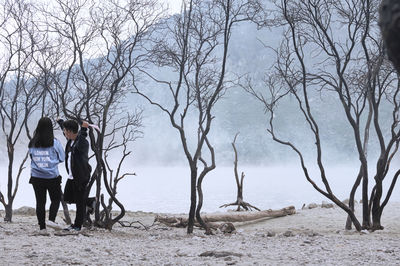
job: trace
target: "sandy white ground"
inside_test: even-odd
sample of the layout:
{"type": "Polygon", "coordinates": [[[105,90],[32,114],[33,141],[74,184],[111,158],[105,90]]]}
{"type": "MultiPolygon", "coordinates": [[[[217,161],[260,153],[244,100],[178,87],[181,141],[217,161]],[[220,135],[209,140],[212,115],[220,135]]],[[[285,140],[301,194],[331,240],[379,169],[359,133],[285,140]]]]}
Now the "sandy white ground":
{"type": "MultiPolygon", "coordinates": [[[[230,235],[217,234],[212,236],[207,236],[200,230],[196,229],[193,235],[187,236],[185,229],[169,228],[163,225],[153,225],[148,230],[116,226],[111,232],[101,229],[87,230],[77,235],[58,236],[49,228],[50,236],[40,236],[35,233],[37,226],[35,216],[15,215],[12,223],[0,222],[0,265],[19,265],[23,264],[34,265],[143,265],[400,265],[400,203],[392,203],[385,210],[383,218],[384,230],[372,233],[362,233],[344,230],[345,213],[337,207],[330,209],[321,208],[300,210],[295,215],[243,224],[236,224],[237,233],[230,235]],[[231,255],[211,256],[201,256],[206,251],[229,251],[231,255]]],[[[124,217],[124,221],[139,221],[146,225],[152,225],[155,213],[133,212],[124,217]]],[[[61,212],[57,220],[61,221],[61,212]]]]}

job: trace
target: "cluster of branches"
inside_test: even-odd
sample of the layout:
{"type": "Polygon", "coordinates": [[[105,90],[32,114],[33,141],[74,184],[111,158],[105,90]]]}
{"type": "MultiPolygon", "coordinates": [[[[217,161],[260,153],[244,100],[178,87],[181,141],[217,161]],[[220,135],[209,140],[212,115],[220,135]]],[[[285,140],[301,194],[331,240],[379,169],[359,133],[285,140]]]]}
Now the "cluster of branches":
{"type": "Polygon", "coordinates": [[[41,9],[46,18],[44,23],[47,32],[51,33],[61,46],[51,50],[49,54],[62,50],[61,56],[56,63],[61,65],[51,65],[54,61],[52,56],[44,57],[41,66],[44,71],[52,69],[64,69],[61,73],[57,71],[52,77],[48,100],[49,104],[53,104],[57,114],[71,119],[86,120],[90,123],[99,125],[100,130],[90,130],[89,136],[95,163],[94,171],[90,180],[89,187],[95,184],[96,190],[96,197],[101,200],[96,204],[94,225],[109,229],[125,215],[125,208],[116,196],[118,181],[135,173],[123,171],[123,164],[132,152],[127,145],[140,137],[141,117],[142,110],[132,110],[131,106],[124,104],[127,94],[131,87],[132,79],[131,72],[143,64],[146,57],[146,50],[143,44],[149,39],[150,31],[161,15],[161,11],[154,0],[130,1],[80,1],[76,0],[66,2],[59,0],[54,7],[41,9]],[[109,198],[106,204],[102,190],[103,184],[109,198]],[[116,215],[112,213],[114,202],[120,209],[116,215]],[[50,64],[52,68],[45,68],[50,64]]]}
{"type": "MultiPolygon", "coordinates": [[[[24,169],[28,154],[26,146],[22,158],[16,157],[16,148],[20,146],[21,138],[26,133],[27,138],[30,139],[30,132],[27,126],[28,119],[36,109],[41,95],[40,84],[40,80],[32,77],[35,75],[34,58],[37,47],[36,41],[38,37],[31,22],[34,17],[34,11],[32,6],[22,1],[9,1],[5,0],[1,1],[0,24],[0,118],[2,137],[3,142],[2,146],[7,148],[7,170],[5,180],[7,180],[6,187],[6,194],[0,189],[0,201],[4,207],[6,213],[4,219],[6,221],[12,221],[12,206],[17,193],[19,180],[24,169]]],[[[26,145],[28,142],[21,142],[26,145]]]]}
{"type": "MultiPolygon", "coordinates": [[[[275,0],[275,19],[265,21],[259,20],[262,9],[259,0],[183,0],[181,13],[167,19],[163,18],[163,11],[156,0],[103,0],[56,0],[50,5],[42,6],[22,0],[1,0],[0,25],[0,120],[8,154],[7,195],[0,191],[0,201],[6,209],[6,220],[11,221],[13,203],[28,154],[15,161],[15,150],[23,135],[30,140],[29,118],[34,116],[64,117],[99,125],[99,130],[89,130],[92,153],[91,164],[95,165],[89,187],[95,185],[97,198],[101,199],[96,206],[94,224],[109,229],[125,215],[125,208],[116,196],[118,183],[125,177],[135,173],[124,171],[124,163],[131,153],[129,144],[140,136],[141,110],[126,107],[126,95],[133,91],[166,114],[172,127],[177,130],[190,170],[190,206],[187,232],[192,233],[195,220],[210,233],[209,228],[200,215],[203,202],[202,182],[207,174],[216,167],[214,148],[209,138],[215,105],[231,84],[226,78],[228,53],[233,27],[240,22],[254,20],[261,26],[279,26],[285,29],[280,47],[272,49],[276,54],[273,70],[265,79],[266,92],[258,90],[250,83],[243,85],[247,91],[263,103],[270,116],[269,132],[274,140],[293,149],[298,156],[305,176],[315,189],[335,203],[348,214],[347,228],[381,230],[381,215],[391,195],[400,171],[389,177],[391,163],[398,149],[400,133],[399,122],[399,88],[398,77],[385,57],[377,23],[378,0],[319,1],[301,0],[275,0]],[[350,194],[350,202],[348,206],[340,201],[331,188],[327,174],[323,154],[323,124],[316,117],[312,99],[315,92],[328,97],[335,96],[342,108],[353,135],[360,168],[350,194]],[[318,167],[321,185],[312,177],[305,159],[305,151],[297,144],[280,137],[275,127],[279,103],[287,97],[293,97],[315,143],[315,163],[318,167]],[[363,215],[361,224],[354,212],[354,196],[361,183],[363,215]],[[383,107],[391,106],[390,124],[387,129],[380,116],[383,107]],[[373,141],[379,144],[380,150],[376,159],[368,156],[368,146],[373,141]],[[384,196],[383,183],[384,179],[392,179],[384,196]],[[158,69],[169,72],[168,79],[161,75],[158,69]],[[113,210],[114,203],[120,209],[116,216],[113,210]],[[102,187],[110,198],[105,201],[102,187]],[[368,188],[373,175],[373,188],[368,188]],[[375,170],[368,166],[375,163],[375,170]]],[[[242,185],[236,175],[239,191],[242,185]]],[[[239,192],[238,202],[243,199],[239,192]]]]}
{"type": "Polygon", "coordinates": [[[167,114],[173,127],[178,130],[182,144],[191,172],[191,192],[188,233],[192,232],[195,219],[207,230],[207,225],[201,220],[200,211],[203,203],[202,182],[205,176],[215,168],[215,153],[208,136],[213,118],[212,109],[228,87],[225,79],[229,44],[233,28],[237,23],[255,18],[262,9],[258,0],[232,0],[182,1],[181,14],[165,19],[163,11],[156,0],[123,1],[113,0],[102,1],[58,0],[44,6],[23,1],[3,0],[1,43],[6,49],[1,65],[1,110],[3,130],[7,138],[10,163],[8,185],[9,204],[6,203],[4,195],[0,193],[0,200],[8,211],[7,218],[11,221],[12,205],[18,186],[19,177],[24,167],[27,156],[21,162],[13,193],[13,146],[24,129],[30,139],[28,118],[35,112],[38,116],[61,117],[80,121],[85,120],[92,124],[99,125],[99,130],[90,129],[89,136],[93,153],[91,161],[94,170],[88,186],[96,188],[96,197],[100,199],[95,210],[95,225],[109,229],[125,215],[124,205],[116,198],[118,181],[135,173],[123,171],[123,164],[131,153],[128,144],[140,136],[142,110],[134,110],[126,105],[126,95],[132,90],[146,99],[167,114]],[[167,89],[170,93],[172,106],[152,97],[158,95],[154,88],[167,89]],[[162,68],[173,73],[171,80],[162,80],[157,72],[151,72],[156,68],[162,68]],[[185,127],[186,121],[197,116],[197,127],[192,131],[185,127]],[[113,203],[118,206],[119,212],[114,218],[113,203]],[[109,199],[105,202],[102,188],[106,189],[109,199]],[[143,86],[140,76],[152,85],[143,86]],[[203,165],[202,171],[198,171],[199,162],[203,165]],[[152,86],[151,93],[145,90],[152,86]]]}
{"type": "Polygon", "coordinates": [[[214,117],[212,111],[214,106],[224,93],[228,86],[226,79],[227,57],[233,27],[239,22],[252,19],[259,14],[261,7],[258,1],[228,0],[192,0],[183,2],[181,14],[175,16],[157,29],[157,35],[165,38],[157,38],[152,46],[151,55],[151,62],[161,68],[170,70],[171,74],[167,79],[162,79],[147,69],[143,69],[139,71],[147,76],[147,80],[162,90],[166,90],[170,98],[167,102],[155,94],[145,90],[134,83],[136,93],[147,99],[149,103],[156,106],[166,114],[171,124],[179,133],[180,139],[190,170],[190,202],[190,206],[187,232],[192,233],[195,220],[205,229],[207,234],[212,232],[209,227],[202,219],[200,213],[203,201],[202,183],[206,175],[216,167],[214,149],[208,136],[214,117]],[[188,120],[196,125],[193,130],[186,126],[188,120]],[[199,170],[199,163],[203,167],[199,170]]]}
{"type": "Polygon", "coordinates": [[[385,57],[377,23],[378,0],[364,0],[334,1],[284,0],[276,2],[276,21],[270,21],[286,28],[280,47],[274,50],[276,54],[273,73],[267,77],[265,82],[266,92],[261,92],[252,86],[251,82],[244,86],[249,92],[263,103],[269,115],[269,132],[274,140],[293,149],[298,156],[306,178],[316,190],[331,200],[348,214],[346,228],[350,229],[353,223],[357,230],[366,229],[374,230],[383,228],[381,224],[381,215],[390,197],[400,172],[398,171],[392,176],[388,176],[392,160],[398,149],[400,132],[399,123],[399,88],[398,77],[385,57]],[[340,201],[331,188],[324,161],[323,137],[321,133],[324,129],[323,123],[316,118],[312,98],[316,94],[334,97],[343,108],[344,120],[348,122],[354,139],[359,167],[359,171],[350,193],[350,201],[348,206],[340,201]],[[297,144],[280,137],[274,126],[279,102],[290,96],[296,100],[299,112],[303,117],[315,144],[315,163],[319,169],[319,176],[323,185],[319,185],[311,175],[304,157],[305,153],[297,144]],[[361,183],[362,199],[362,224],[357,218],[354,212],[354,196],[361,183]],[[379,144],[379,154],[376,159],[368,155],[368,146],[373,141],[379,144]],[[391,105],[392,113],[391,117],[380,118],[382,109],[391,105]],[[383,183],[384,179],[390,179],[390,184],[384,196],[383,183]],[[373,188],[369,189],[370,178],[373,177],[373,188]],[[375,164],[375,168],[368,167],[371,163],[375,164]],[[386,127],[388,120],[391,124],[386,127]]]}
{"type": "Polygon", "coordinates": [[[62,1],[53,1],[51,5],[42,6],[25,1],[4,0],[2,4],[0,42],[2,48],[0,81],[1,113],[2,127],[7,143],[9,161],[7,191],[8,203],[5,195],[0,192],[0,200],[6,209],[6,220],[11,221],[12,213],[12,204],[18,188],[18,183],[28,154],[22,160],[17,174],[13,174],[15,146],[24,130],[30,139],[29,128],[36,124],[28,122],[28,118],[36,116],[63,117],[80,121],[85,120],[92,124],[99,125],[100,130],[90,130],[90,142],[93,153],[91,163],[94,169],[89,186],[96,184],[96,196],[101,200],[96,207],[94,224],[109,229],[125,215],[124,205],[117,199],[117,184],[125,177],[135,173],[125,171],[123,165],[131,153],[129,144],[140,137],[142,111],[126,105],[125,98],[132,80],[131,71],[143,64],[146,52],[144,44],[151,32],[149,30],[160,18],[162,11],[155,0],[127,1],[82,1],[78,0],[62,1]],[[114,203],[121,209],[117,215],[111,212],[114,203]],[[104,200],[102,187],[110,198],[106,204],[104,200]]]}

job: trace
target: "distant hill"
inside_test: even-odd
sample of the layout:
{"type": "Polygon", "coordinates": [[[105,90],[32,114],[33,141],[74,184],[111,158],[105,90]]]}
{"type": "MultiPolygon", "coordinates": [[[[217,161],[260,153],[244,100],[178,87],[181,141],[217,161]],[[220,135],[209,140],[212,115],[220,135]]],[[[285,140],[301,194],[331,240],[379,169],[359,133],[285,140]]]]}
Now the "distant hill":
{"type": "MultiPolygon", "coordinates": [[[[213,112],[216,117],[210,134],[210,138],[215,147],[218,163],[231,165],[233,161],[233,152],[231,143],[235,134],[240,132],[237,142],[240,163],[247,164],[261,164],[266,165],[278,162],[297,160],[294,153],[288,148],[274,142],[266,130],[268,119],[261,104],[239,87],[234,87],[229,89],[222,99],[218,103],[213,112]]],[[[268,30],[258,30],[253,24],[243,23],[235,29],[230,46],[229,59],[227,78],[232,78],[234,73],[240,74],[251,73],[254,78],[254,82],[262,87],[262,79],[265,71],[274,61],[275,57],[271,50],[264,47],[264,44],[277,47],[281,38],[280,29],[268,30]]],[[[132,96],[132,100],[145,108],[144,129],[144,137],[135,143],[135,160],[141,163],[179,163],[185,160],[176,130],[171,128],[168,117],[136,96],[132,96]]],[[[354,155],[355,149],[352,132],[343,114],[342,106],[337,102],[334,94],[321,96],[318,92],[312,98],[313,112],[322,125],[321,130],[323,137],[324,159],[333,162],[355,159],[354,155]]],[[[314,140],[309,136],[307,127],[303,119],[298,113],[294,99],[289,98],[281,104],[276,120],[277,126],[280,130],[282,136],[293,141],[308,151],[309,155],[314,154],[314,140]]],[[[371,148],[378,147],[373,142],[371,148]]]]}

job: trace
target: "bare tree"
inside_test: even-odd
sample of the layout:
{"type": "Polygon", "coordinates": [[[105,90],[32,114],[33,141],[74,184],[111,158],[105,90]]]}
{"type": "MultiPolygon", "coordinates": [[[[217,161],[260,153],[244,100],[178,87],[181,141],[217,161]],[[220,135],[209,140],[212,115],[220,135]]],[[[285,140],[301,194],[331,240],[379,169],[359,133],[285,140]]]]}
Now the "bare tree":
{"type": "MultiPolygon", "coordinates": [[[[64,37],[59,35],[55,34],[54,29],[48,25],[50,16],[47,16],[42,6],[38,5],[35,10],[40,16],[35,23],[40,35],[41,42],[39,43],[33,58],[37,68],[35,76],[39,81],[40,90],[42,91],[40,102],[40,116],[46,116],[52,118],[55,124],[57,124],[56,120],[62,116],[66,104],[72,102],[72,94],[68,94],[68,98],[62,97],[69,88],[69,81],[76,58],[74,58],[64,37]]],[[[71,224],[71,219],[68,206],[64,199],[64,195],[62,192],[61,197],[61,204],[63,208],[64,216],[64,220],[66,224],[71,224]]]]}
{"type": "Polygon", "coordinates": [[[232,145],[234,152],[235,157],[234,164],[234,171],[235,179],[237,187],[237,198],[235,202],[227,204],[220,206],[220,208],[224,207],[233,206],[237,206],[237,211],[241,211],[241,206],[244,210],[248,211],[247,210],[255,209],[259,211],[261,210],[258,208],[244,201],[243,200],[243,182],[245,175],[242,171],[241,176],[239,180],[238,167],[238,155],[237,150],[235,144],[237,137],[239,133],[237,133],[234,138],[232,145]]]}
{"type": "Polygon", "coordinates": [[[123,171],[123,164],[131,153],[129,143],[133,142],[140,135],[141,119],[141,110],[133,110],[132,106],[126,103],[126,96],[130,89],[127,85],[132,83],[130,74],[132,69],[142,64],[145,52],[144,43],[150,33],[149,29],[157,22],[161,13],[155,0],[125,1],[84,1],[73,0],[68,2],[58,1],[54,10],[43,10],[48,20],[46,24],[50,32],[56,35],[62,43],[64,52],[68,57],[62,70],[62,74],[55,76],[54,86],[50,92],[52,100],[56,108],[64,117],[80,120],[86,120],[93,124],[99,125],[99,130],[90,130],[90,141],[96,165],[89,184],[90,188],[96,181],[96,195],[102,202],[97,204],[95,214],[95,225],[109,229],[125,215],[125,208],[116,196],[118,182],[127,176],[135,174],[123,171]],[[114,218],[111,212],[114,202],[121,211],[114,218]],[[102,190],[102,183],[109,198],[108,204],[105,204],[102,190]],[[113,153],[112,160],[108,158],[113,153]]]}
{"type": "Polygon", "coordinates": [[[191,203],[190,207],[187,232],[192,234],[195,217],[207,233],[211,232],[202,219],[200,213],[203,202],[202,182],[206,175],[216,167],[214,149],[209,139],[208,135],[211,129],[211,124],[214,117],[212,113],[213,108],[226,89],[225,74],[226,76],[228,50],[233,26],[240,21],[247,20],[257,12],[259,6],[257,1],[242,1],[230,0],[206,1],[192,0],[190,1],[182,1],[182,13],[166,20],[165,25],[160,31],[151,54],[151,59],[156,67],[172,72],[169,79],[165,79],[159,74],[146,69],[141,71],[152,82],[154,88],[159,88],[158,92],[146,90],[135,82],[136,93],[142,96],[167,115],[173,128],[178,131],[182,145],[190,170],[190,199],[191,203]],[[189,127],[188,120],[193,122],[189,127]],[[198,169],[200,163],[203,169],[198,169]]]}
{"type": "Polygon", "coordinates": [[[16,157],[17,148],[24,132],[30,137],[27,122],[39,101],[41,92],[38,88],[38,80],[33,78],[34,66],[32,62],[33,54],[35,50],[37,42],[35,32],[35,28],[32,22],[34,16],[32,10],[32,5],[24,1],[5,1],[3,7],[8,13],[7,18],[3,23],[0,32],[0,41],[3,55],[1,65],[0,93],[1,91],[0,109],[1,128],[4,134],[6,141],[8,159],[7,180],[7,192],[5,196],[0,190],[0,201],[5,208],[6,214],[4,220],[12,222],[12,206],[18,189],[20,176],[25,168],[25,163],[28,157],[26,146],[24,148],[24,154],[22,158],[16,157]]]}
{"type": "Polygon", "coordinates": [[[277,57],[275,64],[275,74],[269,75],[266,80],[267,94],[259,92],[250,84],[246,85],[247,90],[261,101],[270,115],[269,131],[274,140],[293,149],[299,157],[302,168],[306,178],[316,190],[331,200],[346,212],[357,230],[366,229],[381,229],[380,219],[382,212],[390,197],[398,176],[398,171],[391,179],[391,184],[382,203],[383,181],[387,176],[393,156],[397,152],[399,133],[398,123],[399,99],[399,85],[392,69],[384,59],[382,45],[376,30],[377,8],[377,1],[362,0],[342,1],[316,1],[302,0],[298,1],[282,0],[277,3],[278,16],[286,30],[280,47],[275,50],[277,57]],[[336,197],[330,185],[323,157],[323,120],[317,120],[313,103],[315,94],[328,97],[335,97],[342,107],[354,138],[354,144],[359,162],[359,172],[351,192],[351,199],[348,207],[336,197]],[[290,95],[295,99],[300,113],[307,124],[314,141],[316,153],[315,159],[323,186],[318,185],[309,172],[302,150],[299,145],[279,137],[274,125],[278,103],[290,95]],[[361,225],[354,213],[354,193],[362,182],[363,217],[361,225]],[[368,156],[367,149],[373,136],[379,144],[380,152],[376,160],[368,156]],[[385,106],[392,106],[392,120],[389,126],[379,116],[385,106]],[[374,176],[375,184],[369,196],[369,176],[374,176]],[[375,172],[370,174],[369,162],[376,164],[375,172]],[[345,34],[342,28],[347,30],[345,34]]]}

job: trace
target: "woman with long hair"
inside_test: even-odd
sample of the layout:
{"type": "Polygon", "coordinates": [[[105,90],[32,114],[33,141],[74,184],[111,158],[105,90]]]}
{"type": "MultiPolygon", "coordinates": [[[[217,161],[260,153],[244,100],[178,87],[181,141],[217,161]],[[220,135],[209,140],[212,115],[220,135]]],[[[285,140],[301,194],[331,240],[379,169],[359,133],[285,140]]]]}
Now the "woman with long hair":
{"type": "Polygon", "coordinates": [[[61,177],[58,170],[58,164],[64,161],[65,155],[62,145],[58,140],[54,138],[53,127],[52,121],[47,117],[42,117],[39,121],[35,130],[33,137],[29,143],[29,152],[31,160],[31,177],[29,183],[31,183],[35,192],[36,202],[36,213],[41,234],[47,234],[45,218],[46,214],[45,209],[47,193],[48,190],[51,202],[49,213],[49,220],[47,223],[48,226],[57,229],[62,227],[55,223],[56,216],[59,208],[61,197],[61,177]]]}

